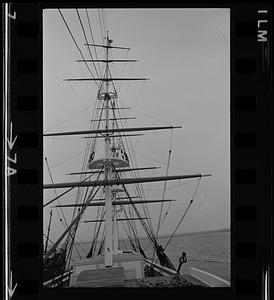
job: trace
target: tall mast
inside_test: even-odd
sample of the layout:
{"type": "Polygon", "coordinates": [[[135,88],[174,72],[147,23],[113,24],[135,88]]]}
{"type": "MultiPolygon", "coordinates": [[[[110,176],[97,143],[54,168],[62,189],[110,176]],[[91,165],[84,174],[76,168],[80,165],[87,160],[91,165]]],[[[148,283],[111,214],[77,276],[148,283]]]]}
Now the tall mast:
{"type": "MultiPolygon", "coordinates": [[[[60,188],[90,187],[93,186],[103,187],[105,195],[102,202],[98,203],[90,203],[98,190],[83,204],[65,205],[58,205],[61,207],[74,207],[78,206],[82,208],[76,217],[48,252],[45,250],[44,262],[46,261],[66,235],[70,236],[74,236],[79,222],[86,208],[90,206],[105,206],[105,228],[104,251],[104,264],[106,268],[113,266],[113,255],[119,254],[118,245],[118,226],[117,222],[123,219],[117,219],[117,206],[131,204],[134,208],[139,220],[143,220],[135,206],[137,204],[164,202],[174,200],[147,200],[133,201],[129,194],[125,188],[125,185],[131,184],[182,179],[199,178],[211,175],[196,174],[152,177],[133,177],[131,178],[115,177],[116,172],[126,172],[139,169],[149,169],[152,167],[144,168],[128,168],[130,165],[129,160],[122,157],[120,158],[114,142],[114,138],[120,137],[131,136],[124,133],[135,131],[145,131],[181,128],[181,126],[167,126],[137,127],[117,128],[111,126],[111,121],[121,119],[131,119],[129,118],[115,118],[111,113],[111,109],[129,109],[126,107],[113,107],[111,99],[117,98],[117,94],[113,83],[113,88],[110,87],[110,81],[133,80],[147,80],[147,78],[123,78],[111,76],[109,64],[115,62],[130,62],[136,60],[109,60],[109,49],[112,48],[129,50],[129,48],[111,46],[112,42],[109,38],[107,33],[106,41],[105,45],[87,44],[88,46],[101,47],[106,49],[105,56],[105,60],[81,60],[78,62],[102,62],[106,64],[104,75],[99,78],[75,78],[65,79],[65,81],[80,81],[95,80],[101,82],[97,97],[98,100],[103,100],[103,107],[99,107],[105,110],[105,118],[96,119],[92,121],[105,121],[105,129],[99,128],[91,130],[50,133],[43,134],[46,136],[75,135],[89,135],[84,138],[104,138],[105,144],[105,153],[104,158],[99,158],[88,163],[88,169],[95,170],[89,173],[99,173],[104,167],[104,180],[99,180],[99,177],[95,180],[86,181],[87,177],[84,181],[78,182],[44,184],[43,189],[60,188]],[[115,200],[121,199],[115,192],[115,186],[122,184],[129,200],[120,202],[115,200]],[[91,134],[96,134],[96,136],[91,136],[91,134]],[[113,145],[110,144],[113,139],[113,145]]],[[[144,222],[141,222],[148,235],[152,234],[144,222]]],[[[45,204],[45,206],[55,201],[58,197],[45,204]]],[[[84,174],[90,172],[78,172],[78,174],[84,174]]],[[[137,218],[129,218],[128,220],[134,220],[137,218]]],[[[121,150],[118,144],[117,149],[121,150]]]]}
{"type": "MultiPolygon", "coordinates": [[[[105,267],[111,267],[113,263],[112,237],[112,207],[111,190],[111,186],[105,186],[105,244],[104,242],[105,250],[105,257],[104,263],[105,261],[105,267]]],[[[110,142],[111,142],[109,134],[106,134],[105,139],[105,180],[111,179],[111,167],[110,154],[111,156],[110,147],[110,142]]],[[[109,129],[109,107],[110,97],[108,93],[109,91],[109,81],[106,81],[105,104],[105,109],[106,129],[109,129]]],[[[109,77],[109,66],[108,64],[109,50],[108,46],[106,49],[106,79],[110,78],[109,77]]],[[[108,33],[107,35],[107,46],[111,44],[110,40],[108,38],[108,33]]]]}
{"type": "MultiPolygon", "coordinates": [[[[113,239],[113,246],[114,254],[117,255],[118,253],[118,232],[117,215],[117,206],[114,206],[113,211],[114,209],[113,214],[113,236],[114,234],[113,239]]],[[[116,193],[114,193],[113,195],[113,199],[115,202],[116,197],[116,193]]]]}

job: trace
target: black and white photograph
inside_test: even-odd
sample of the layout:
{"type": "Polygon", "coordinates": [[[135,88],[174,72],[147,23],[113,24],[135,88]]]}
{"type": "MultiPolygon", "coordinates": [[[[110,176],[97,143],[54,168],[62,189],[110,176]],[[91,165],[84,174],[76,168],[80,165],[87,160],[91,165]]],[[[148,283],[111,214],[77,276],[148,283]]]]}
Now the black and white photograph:
{"type": "Polygon", "coordinates": [[[117,8],[57,8],[43,10],[43,201],[43,287],[48,288],[86,288],[109,287],[128,288],[155,287],[186,288],[190,286],[205,287],[230,287],[231,277],[231,250],[230,137],[230,8],[127,9],[117,8]]]}

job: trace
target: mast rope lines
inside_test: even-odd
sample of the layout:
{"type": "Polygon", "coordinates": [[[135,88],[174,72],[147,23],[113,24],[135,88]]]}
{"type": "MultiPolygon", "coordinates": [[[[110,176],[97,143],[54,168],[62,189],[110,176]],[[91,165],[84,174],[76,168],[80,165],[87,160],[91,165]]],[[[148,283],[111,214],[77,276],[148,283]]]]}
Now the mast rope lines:
{"type": "MultiPolygon", "coordinates": [[[[94,186],[90,194],[91,195],[89,199],[86,201],[84,205],[80,210],[77,215],[71,223],[59,238],[51,248],[46,254],[43,259],[44,263],[46,262],[50,255],[54,252],[56,248],[68,233],[70,234],[71,233],[71,229],[76,225],[76,228],[81,218],[87,207],[96,195],[100,188],[100,187],[97,188],[95,192],[94,193],[95,188],[94,186]]],[[[99,172],[98,177],[99,179],[100,174],[99,172]]],[[[75,229],[74,234],[76,233],[76,230],[75,229]]],[[[90,175],[89,177],[91,177],[90,175]]]]}
{"type": "MultiPolygon", "coordinates": [[[[102,40],[104,43],[104,37],[105,31],[104,33],[103,30],[103,29],[100,13],[100,9],[98,9],[98,15],[100,26],[102,40]]],[[[104,31],[107,29],[106,28],[106,27],[104,27],[104,31]]]]}
{"type": "MultiPolygon", "coordinates": [[[[129,200],[129,201],[133,208],[136,214],[140,221],[140,222],[148,236],[153,245],[155,244],[155,239],[153,231],[145,222],[136,206],[135,205],[134,201],[132,201],[132,199],[125,185],[126,184],[122,184],[124,190],[129,200]]],[[[141,252],[141,254],[142,252],[145,258],[146,256],[142,248],[139,240],[137,236],[135,236],[135,232],[132,227],[132,232],[134,233],[135,241],[137,245],[137,246],[141,252]]],[[[140,201],[144,204],[146,202],[144,201],[140,201]]],[[[124,212],[127,218],[128,218],[126,214],[125,209],[124,212]]],[[[118,177],[120,177],[119,173],[117,173],[118,177]]],[[[128,224],[130,224],[131,225],[129,221],[128,224]]]]}
{"type": "MultiPolygon", "coordinates": [[[[95,43],[94,38],[92,30],[89,16],[88,11],[89,10],[85,9],[86,15],[88,22],[89,29],[92,40],[95,45],[95,43]]],[[[98,57],[96,47],[94,47],[94,50],[96,59],[98,59],[98,57]]],[[[98,63],[98,67],[100,75],[101,75],[100,65],[98,63]]]]}
{"type": "MultiPolygon", "coordinates": [[[[158,223],[156,231],[156,239],[158,243],[159,234],[159,231],[162,224],[162,217],[163,205],[164,203],[162,202],[161,204],[159,217],[158,219],[158,223]]],[[[172,130],[170,142],[169,148],[168,159],[166,171],[166,176],[168,176],[169,169],[170,165],[172,146],[173,130],[172,130]]],[[[165,181],[162,195],[162,201],[165,197],[166,189],[167,185],[167,181],[165,181]]],[[[153,260],[154,258],[154,257],[156,249],[155,249],[153,253],[153,260]]],[[[171,205],[171,202],[170,203],[171,205]]]]}
{"type": "MultiPolygon", "coordinates": [[[[97,210],[97,218],[95,222],[96,222],[94,231],[93,238],[91,244],[90,249],[86,257],[86,258],[90,258],[92,256],[96,249],[96,246],[98,239],[101,227],[101,226],[103,223],[102,221],[98,219],[99,212],[97,210]],[[96,228],[98,223],[99,223],[98,228],[96,228]]],[[[105,213],[102,209],[101,214],[101,219],[103,219],[105,215],[105,213]]]]}
{"type": "Polygon", "coordinates": [[[90,203],[97,193],[99,191],[100,187],[99,186],[92,196],[85,204],[80,211],[76,217],[71,223],[69,226],[58,239],[52,247],[47,253],[44,257],[43,260],[44,264],[46,262],[50,255],[54,252],[56,248],[64,238],[70,230],[76,223],[80,221],[80,219],[82,216],[85,210],[89,203],[90,203]]]}
{"type": "MultiPolygon", "coordinates": [[[[134,209],[136,214],[137,214],[138,218],[143,220],[143,219],[140,213],[137,208],[134,207],[134,202],[132,202],[132,198],[134,198],[130,196],[129,193],[126,188],[124,184],[123,187],[124,191],[128,197],[129,201],[132,205],[134,209]]],[[[142,201],[139,201],[143,208],[144,214],[147,220],[151,218],[150,217],[146,212],[144,209],[144,206],[147,206],[146,201],[144,200],[140,200],[142,201]]],[[[118,179],[122,178],[120,174],[115,167],[114,165],[113,168],[113,169],[116,174],[118,179]]],[[[148,223],[149,228],[153,235],[153,230],[148,223]]],[[[147,202],[147,203],[151,203],[152,202],[147,202]]],[[[131,213],[130,210],[129,213],[131,213]]],[[[126,218],[128,218],[127,215],[126,218]]],[[[142,199],[141,196],[140,198],[142,199]]],[[[140,245],[139,248],[141,247],[140,245]]],[[[164,200],[163,198],[162,200],[164,200]]],[[[125,213],[125,210],[124,211],[125,213]]]]}
{"type": "MultiPolygon", "coordinates": [[[[67,238],[62,247],[65,248],[70,244],[70,252],[71,250],[70,256],[71,258],[72,252],[72,246],[73,246],[80,219],[79,219],[71,229],[67,237],[67,238]]],[[[88,196],[89,199],[91,197],[94,190],[94,187],[91,191],[87,197],[89,187],[87,187],[84,198],[83,199],[82,204],[84,204],[88,196]]],[[[73,221],[73,219],[81,209],[79,207],[77,211],[75,206],[72,218],[73,221]]],[[[102,168],[101,171],[98,175],[96,179],[97,181],[102,173],[102,168]]],[[[80,201],[76,201],[77,204],[80,201]]],[[[78,196],[81,197],[81,196],[82,195],[78,196]]],[[[78,197],[77,200],[79,199],[78,197]]],[[[79,189],[78,190],[79,192],[79,189]]]]}
{"type": "MultiPolygon", "coordinates": [[[[134,248],[133,249],[135,248],[135,252],[136,251],[136,247],[140,250],[141,254],[146,258],[146,256],[141,246],[139,238],[137,229],[135,225],[135,223],[127,221],[129,232],[130,235],[130,231],[133,233],[135,244],[134,248]]],[[[141,218],[143,220],[146,219],[148,218],[143,218],[139,216],[138,218],[129,218],[125,209],[123,208],[122,210],[125,215],[126,218],[124,219],[130,220],[130,219],[134,220],[135,219],[140,221],[141,218]]],[[[118,222],[118,219],[117,220],[118,222]]]]}
{"type": "MultiPolygon", "coordinates": [[[[68,226],[68,224],[62,208],[61,206],[60,208],[62,216],[62,219],[61,217],[58,210],[57,211],[58,216],[61,223],[64,226],[65,230],[68,226]],[[65,225],[63,222],[64,219],[65,225]]],[[[45,159],[46,163],[50,178],[52,183],[54,183],[53,179],[49,166],[48,161],[46,156],[45,159]]],[[[50,219],[48,231],[48,236],[49,238],[50,227],[52,214],[52,210],[50,214],[50,219]]],[[[79,251],[77,247],[75,246],[76,251],[79,257],[81,257],[79,251]]],[[[56,189],[54,189],[55,194],[58,199],[58,203],[60,204],[56,189]]],[[[46,255],[47,244],[47,240],[46,243],[45,253],[46,255]]],[[[80,247],[81,249],[81,246],[80,247]]]]}
{"type": "Polygon", "coordinates": [[[45,248],[44,251],[44,255],[45,255],[47,251],[48,241],[51,241],[49,237],[51,224],[52,216],[52,212],[53,214],[52,208],[50,211],[50,215],[48,227],[47,235],[44,234],[46,238],[45,248]]]}
{"type": "MultiPolygon", "coordinates": [[[[136,206],[135,206],[133,201],[132,201],[126,188],[124,184],[123,186],[125,191],[128,196],[131,203],[136,214],[140,220],[140,222],[145,230],[147,234],[147,235],[151,242],[154,247],[154,249],[156,249],[158,248],[158,244],[154,233],[152,228],[148,227],[144,220],[142,219],[140,214],[136,206]]],[[[145,258],[146,256],[140,244],[139,238],[138,240],[137,238],[137,242],[139,250],[142,252],[145,258]]]]}
{"type": "MultiPolygon", "coordinates": [[[[138,202],[141,204],[142,204],[143,212],[147,220],[149,220],[151,219],[149,213],[147,205],[147,203],[152,203],[152,202],[148,200],[148,201],[143,198],[141,193],[136,189],[137,193],[139,192],[139,198],[142,199],[138,202]]],[[[138,204],[136,200],[133,204],[132,199],[133,198],[132,195],[129,199],[129,194],[124,185],[123,186],[124,190],[127,195],[132,206],[129,207],[130,210],[134,204],[138,204]]],[[[121,178],[120,172],[113,165],[113,170],[115,171],[118,178],[118,179],[121,178]]],[[[154,235],[153,231],[153,227],[151,226],[151,222],[148,221],[148,225],[147,223],[149,229],[152,234],[153,235],[154,235]]],[[[141,220],[142,219],[141,215],[136,206],[136,208],[133,207],[136,213],[137,210],[138,212],[138,216],[141,220]]],[[[143,249],[141,249],[141,246],[139,240],[138,241],[138,248],[144,253],[143,249]]],[[[164,200],[163,198],[162,200],[164,200]]],[[[125,210],[124,211],[125,213],[125,210]]],[[[136,230],[137,232],[137,229],[136,230]]]]}
{"type": "MultiPolygon", "coordinates": [[[[170,268],[175,269],[174,265],[172,264],[170,260],[164,252],[164,250],[161,245],[159,245],[157,241],[154,233],[153,230],[148,230],[150,229],[141,217],[141,216],[136,206],[135,206],[133,201],[132,201],[130,196],[124,184],[123,183],[123,187],[125,191],[128,196],[131,203],[135,211],[135,212],[139,218],[141,223],[143,226],[152,244],[153,245],[159,259],[161,265],[170,268]]],[[[139,250],[144,253],[143,249],[141,249],[141,246],[139,241],[139,250]]]]}
{"type": "MultiPolygon", "coordinates": [[[[63,219],[65,222],[65,224],[64,224],[60,215],[58,211],[59,210],[57,210],[59,218],[63,226],[66,228],[68,227],[68,224],[66,218],[62,209],[61,207],[61,212],[63,219]]],[[[52,184],[54,183],[54,182],[50,169],[48,162],[47,157],[45,157],[45,160],[49,174],[52,184]]],[[[56,189],[54,189],[54,194],[55,192],[56,197],[58,197],[56,189]]],[[[58,199],[58,203],[60,204],[59,197],[58,199]]]]}
{"type": "MultiPolygon", "coordinates": [[[[134,204],[124,183],[123,188],[129,199],[136,214],[140,220],[141,223],[147,234],[147,235],[155,249],[161,265],[171,268],[175,270],[175,268],[173,264],[172,264],[170,260],[164,252],[164,249],[158,243],[152,228],[149,227],[142,218],[137,208],[134,204]]],[[[141,252],[142,254],[143,252],[144,257],[146,256],[140,244],[140,242],[137,238],[138,243],[138,247],[141,252]]]]}
{"type": "MultiPolygon", "coordinates": [[[[170,143],[169,148],[168,159],[166,171],[166,176],[168,176],[169,169],[170,165],[171,156],[172,148],[172,144],[173,130],[172,130],[170,143]]],[[[162,224],[161,222],[162,218],[163,205],[163,201],[161,204],[160,213],[158,221],[157,231],[156,234],[156,238],[158,241],[159,231],[162,224]]],[[[163,190],[162,199],[166,198],[165,197],[166,189],[167,185],[167,181],[165,181],[163,190]]]]}
{"type": "MultiPolygon", "coordinates": [[[[65,24],[68,31],[69,31],[70,35],[76,46],[83,60],[84,59],[85,59],[83,54],[73,35],[63,15],[60,9],[58,9],[59,12],[65,24]]],[[[95,78],[87,63],[85,63],[86,66],[89,72],[93,78],[95,78]]],[[[98,87],[99,89],[100,87],[100,86],[98,82],[97,83],[97,79],[93,79],[95,80],[98,87]]]]}
{"type": "MultiPolygon", "coordinates": [[[[43,207],[45,207],[49,205],[50,204],[63,196],[68,193],[76,187],[76,186],[73,187],[67,190],[61,194],[58,194],[60,195],[56,197],[44,204],[43,207]]],[[[93,176],[94,173],[91,174],[91,175],[87,177],[83,180],[80,182],[84,182],[93,176]]]]}
{"type": "MultiPolygon", "coordinates": [[[[130,230],[130,226],[128,226],[128,230],[127,232],[126,228],[123,222],[122,221],[122,225],[125,232],[132,248],[135,252],[137,252],[136,245],[135,246],[134,241],[132,237],[128,231],[131,231],[130,230]]],[[[124,213],[126,214],[125,210],[124,213]]],[[[125,243],[123,240],[124,244],[125,244],[125,243]]],[[[128,222],[127,223],[128,225],[128,222]]]]}
{"type": "MultiPolygon", "coordinates": [[[[126,145],[127,149],[128,147],[128,152],[131,163],[132,161],[136,167],[138,166],[135,155],[134,154],[134,148],[133,148],[131,139],[127,139],[126,137],[125,142],[125,144],[124,144],[122,139],[119,139],[124,150],[126,145]]],[[[153,226],[150,218],[150,214],[148,208],[148,207],[146,204],[142,205],[142,206],[144,214],[149,217],[148,222],[148,226],[149,226],[151,231],[153,232],[153,226]]],[[[135,185],[136,193],[139,194],[141,199],[145,199],[145,196],[144,191],[142,185],[139,185],[137,182],[135,185]]],[[[136,170],[136,171],[140,170],[140,168],[133,168],[133,174],[129,174],[132,175],[134,177],[140,177],[140,173],[134,171],[136,170]]],[[[122,128],[125,128],[122,122],[122,128]]],[[[114,168],[116,172],[119,170],[114,168]]],[[[115,114],[115,111],[113,110],[113,114],[115,114]]],[[[113,104],[113,108],[114,108],[114,102],[113,104]]],[[[119,115],[119,110],[118,113],[119,115]]]]}
{"type": "Polygon", "coordinates": [[[170,237],[165,246],[164,249],[165,250],[169,244],[171,240],[177,231],[179,227],[184,219],[192,204],[196,195],[199,185],[201,181],[201,178],[199,178],[198,183],[194,192],[193,196],[190,201],[185,211],[180,220],[173,233],[170,237]]]}
{"type": "MultiPolygon", "coordinates": [[[[77,15],[82,29],[83,33],[86,43],[88,43],[87,38],[83,24],[81,18],[80,14],[77,8],[76,9],[77,15]]],[[[96,73],[99,78],[99,74],[95,65],[93,61],[93,65],[96,73]]],[[[88,47],[89,55],[90,53],[91,60],[93,60],[93,57],[91,52],[90,47],[88,47]]]]}

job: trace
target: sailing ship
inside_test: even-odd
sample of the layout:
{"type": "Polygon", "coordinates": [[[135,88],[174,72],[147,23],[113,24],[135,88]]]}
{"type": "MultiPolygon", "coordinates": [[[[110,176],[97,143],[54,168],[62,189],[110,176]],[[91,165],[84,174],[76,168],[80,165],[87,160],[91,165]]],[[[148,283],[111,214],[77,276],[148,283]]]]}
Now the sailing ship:
{"type": "MultiPolygon", "coordinates": [[[[181,271],[182,265],[188,261],[185,252],[178,259],[178,267],[172,263],[165,251],[166,246],[159,244],[159,230],[163,220],[162,209],[165,202],[171,204],[172,199],[165,199],[164,195],[158,199],[146,199],[142,186],[144,183],[157,182],[164,182],[164,189],[168,181],[176,180],[199,179],[210,176],[209,174],[192,174],[168,175],[168,167],[165,176],[141,176],[139,171],[154,170],[154,166],[137,167],[128,140],[132,137],[139,136],[148,131],[172,130],[181,128],[181,126],[166,126],[128,127],[126,121],[132,119],[122,114],[127,108],[122,105],[116,87],[116,81],[144,81],[148,78],[117,77],[113,75],[112,66],[117,63],[137,62],[136,60],[122,59],[113,59],[111,54],[113,50],[129,50],[129,48],[115,45],[107,33],[103,44],[85,41],[90,53],[90,59],[83,58],[77,61],[83,64],[90,70],[89,66],[102,64],[101,72],[96,72],[97,76],[91,73],[89,78],[69,78],[65,81],[91,81],[97,84],[96,106],[91,128],[87,130],[45,133],[43,138],[69,136],[80,136],[87,139],[86,153],[81,171],[75,171],[70,174],[80,176],[80,182],[51,183],[43,185],[44,190],[52,189],[56,190],[61,189],[65,191],[43,204],[45,208],[52,204],[57,209],[69,208],[73,210],[73,215],[71,223],[67,225],[63,233],[53,242],[50,237],[53,210],[51,210],[45,240],[43,260],[44,266],[44,287],[153,287],[162,286],[173,287],[198,286],[229,286],[228,282],[210,273],[194,268],[187,274],[181,271]],[[76,240],[76,235],[82,222],[94,224],[94,233],[89,249],[84,258],[77,260],[71,258],[76,240]],[[149,258],[142,246],[138,237],[136,226],[137,221],[143,229],[153,249],[153,258],[149,258]],[[124,227],[131,249],[123,249],[119,241],[118,226],[119,222],[124,227]],[[149,206],[160,204],[160,214],[157,226],[154,228],[150,219],[149,206]],[[70,192],[77,190],[75,203],[55,205],[57,201],[70,192]],[[99,58],[91,54],[91,49],[103,48],[105,57],[99,58]],[[97,210],[95,219],[87,220],[83,218],[89,209],[97,210]]],[[[192,204],[192,199],[183,215],[182,220],[192,204]]],[[[59,10],[61,17],[66,21],[61,11],[59,10]]]]}

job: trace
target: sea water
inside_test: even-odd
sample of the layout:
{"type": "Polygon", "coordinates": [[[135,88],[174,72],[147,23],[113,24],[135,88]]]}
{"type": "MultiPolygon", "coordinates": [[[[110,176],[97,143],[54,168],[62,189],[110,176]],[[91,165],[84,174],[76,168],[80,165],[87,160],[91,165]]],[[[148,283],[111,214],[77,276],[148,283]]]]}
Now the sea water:
{"type": "MultiPolygon", "coordinates": [[[[165,252],[173,264],[177,269],[182,252],[186,252],[188,262],[181,267],[181,272],[187,271],[191,267],[195,267],[218,276],[226,280],[230,281],[230,230],[222,230],[220,231],[200,232],[196,233],[182,234],[177,235],[172,238],[165,251],[165,252]]],[[[73,251],[72,259],[79,259],[79,255],[85,257],[90,247],[90,243],[77,243],[76,247],[78,251],[73,251]]],[[[149,240],[141,237],[140,242],[145,253],[148,258],[152,258],[154,253],[149,240]]],[[[129,240],[125,239],[119,241],[119,248],[124,250],[127,249],[131,249],[129,240]]],[[[169,239],[169,235],[164,237],[160,237],[158,241],[164,248],[169,239]]],[[[154,262],[158,258],[154,255],[154,262]]]]}

